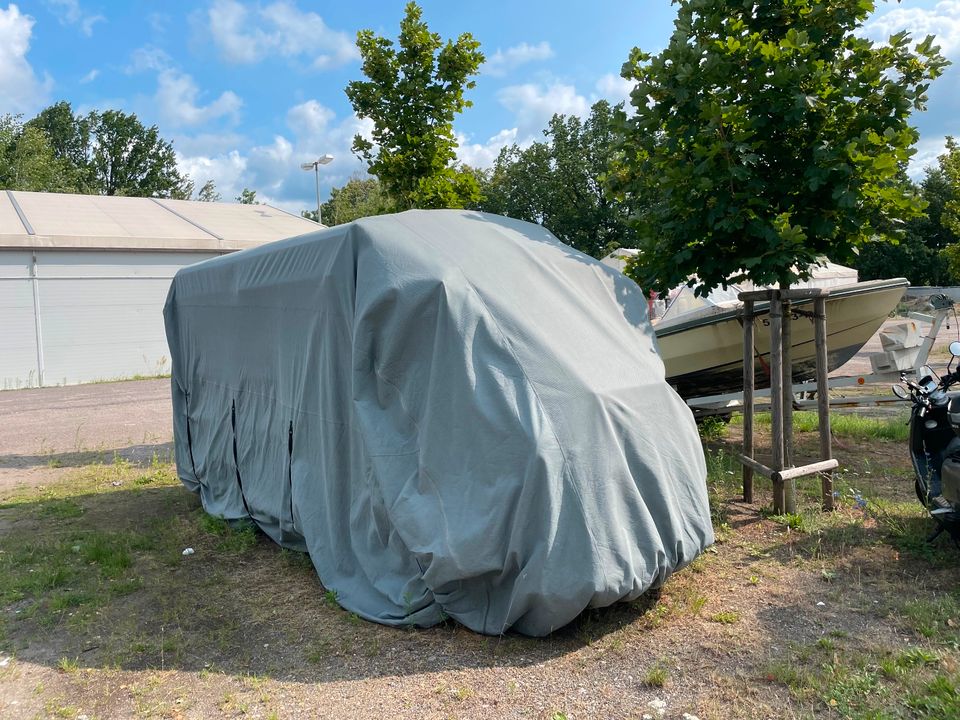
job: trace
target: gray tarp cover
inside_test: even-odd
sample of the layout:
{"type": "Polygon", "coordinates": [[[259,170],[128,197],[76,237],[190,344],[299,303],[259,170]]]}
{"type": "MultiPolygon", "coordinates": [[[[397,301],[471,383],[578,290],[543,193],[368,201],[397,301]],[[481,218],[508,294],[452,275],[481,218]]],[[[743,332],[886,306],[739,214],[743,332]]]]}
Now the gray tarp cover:
{"type": "Polygon", "coordinates": [[[584,609],[635,598],[690,561],[713,541],[701,445],[690,411],[666,383],[642,292],[619,273],[559,242],[543,227],[492,215],[463,211],[410,211],[398,215],[374,217],[196,264],[177,272],[164,310],[170,350],[177,468],[184,485],[199,492],[206,512],[232,520],[250,516],[276,543],[308,551],[324,586],[335,591],[342,606],[368,619],[389,624],[431,625],[449,615],[478,632],[544,634],[565,625],[584,609]]]}

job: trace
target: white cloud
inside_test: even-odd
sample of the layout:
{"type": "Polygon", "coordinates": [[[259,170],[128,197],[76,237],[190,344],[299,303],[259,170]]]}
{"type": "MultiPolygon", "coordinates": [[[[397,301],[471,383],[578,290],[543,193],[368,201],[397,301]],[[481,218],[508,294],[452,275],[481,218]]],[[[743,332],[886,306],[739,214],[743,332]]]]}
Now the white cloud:
{"type": "Polygon", "coordinates": [[[526,84],[509,86],[499,91],[498,98],[503,106],[515,113],[520,138],[533,134],[539,135],[546,126],[554,114],[574,115],[584,117],[589,113],[589,103],[585,97],[578,94],[574,86],[560,83],[555,83],[549,86],[534,84],[526,84]]]}
{"type": "Polygon", "coordinates": [[[149,13],[147,19],[149,24],[154,33],[161,34],[165,33],[171,20],[170,16],[159,12],[149,13]]]}
{"type": "Polygon", "coordinates": [[[107,19],[102,15],[87,13],[81,7],[78,0],[47,0],[47,4],[56,15],[62,25],[79,25],[82,33],[88,37],[92,36],[94,25],[98,22],[102,22],[107,19]]]}
{"type": "Polygon", "coordinates": [[[469,142],[467,137],[458,133],[456,137],[458,144],[457,157],[459,161],[475,168],[487,168],[493,165],[502,148],[517,142],[518,128],[502,129],[483,144],[469,142]]]}
{"type": "Polygon", "coordinates": [[[530,45],[524,42],[505,51],[498,49],[490,59],[483,65],[483,71],[494,76],[503,76],[523,64],[552,58],[554,54],[548,42],[542,41],[535,45],[530,45]]]}
{"type": "Polygon", "coordinates": [[[196,125],[225,116],[235,116],[242,105],[242,101],[234,92],[226,91],[207,105],[197,105],[200,92],[191,76],[172,69],[160,71],[158,78],[158,88],[155,97],[157,111],[164,120],[175,126],[196,125]]]}
{"type": "Polygon", "coordinates": [[[266,5],[255,4],[251,10],[236,0],[215,0],[207,14],[210,33],[223,58],[232,63],[254,63],[269,55],[279,55],[283,57],[307,57],[314,68],[320,70],[345,64],[360,57],[351,37],[344,32],[331,30],[317,13],[300,11],[291,1],[283,0],[266,5]]]}
{"type": "Polygon", "coordinates": [[[46,101],[53,85],[52,79],[46,75],[42,81],[37,78],[26,56],[29,49],[34,20],[31,16],[21,14],[17,5],[11,3],[6,10],[0,9],[0,113],[19,113],[30,114],[46,101]]]}
{"type": "Polygon", "coordinates": [[[239,195],[245,186],[241,184],[246,174],[247,161],[237,150],[233,150],[213,157],[201,155],[190,156],[181,154],[178,150],[177,158],[179,170],[190,177],[198,189],[208,180],[213,180],[224,200],[232,200],[239,195]]]}
{"type": "Polygon", "coordinates": [[[939,156],[946,152],[946,136],[932,138],[919,140],[916,146],[916,152],[911,159],[909,165],[908,174],[914,181],[918,181],[922,179],[924,175],[924,171],[926,167],[936,167],[939,156]]]}
{"type": "Polygon", "coordinates": [[[79,81],[80,84],[85,84],[89,83],[93,81],[98,77],[100,73],[99,69],[94,68],[82,77],[79,81]]]}
{"type": "Polygon", "coordinates": [[[936,35],[936,44],[940,44],[943,55],[949,57],[960,51],[960,0],[943,0],[931,9],[896,7],[885,13],[876,15],[864,25],[863,32],[865,37],[878,41],[886,41],[889,36],[903,30],[909,31],[915,42],[921,40],[929,34],[936,35]]]}
{"type": "Polygon", "coordinates": [[[146,45],[135,50],[131,53],[130,62],[125,69],[126,74],[133,74],[146,71],[162,71],[172,66],[172,59],[164,50],[152,45],[146,45]]]}
{"type": "Polygon", "coordinates": [[[178,165],[199,185],[211,178],[225,199],[233,199],[245,188],[256,190],[257,198],[294,213],[315,207],[314,175],[300,170],[300,164],[312,160],[325,153],[333,154],[334,162],[320,168],[321,192],[324,197],[331,185],[342,186],[353,174],[364,170],[364,165],[349,150],[355,134],[370,136],[372,123],[352,115],[338,121],[334,112],[314,99],[289,108],[286,118],[291,134],[274,136],[270,143],[242,150],[246,139],[234,136],[229,144],[209,135],[177,138],[178,165]]]}
{"type": "Polygon", "coordinates": [[[315,100],[310,100],[290,108],[287,114],[287,123],[298,136],[305,138],[322,137],[328,130],[329,123],[335,118],[335,112],[315,100]]]}
{"type": "Polygon", "coordinates": [[[595,86],[600,97],[609,101],[613,104],[623,102],[626,109],[630,110],[630,94],[634,86],[634,82],[613,74],[604,74],[597,82],[595,86]]]}

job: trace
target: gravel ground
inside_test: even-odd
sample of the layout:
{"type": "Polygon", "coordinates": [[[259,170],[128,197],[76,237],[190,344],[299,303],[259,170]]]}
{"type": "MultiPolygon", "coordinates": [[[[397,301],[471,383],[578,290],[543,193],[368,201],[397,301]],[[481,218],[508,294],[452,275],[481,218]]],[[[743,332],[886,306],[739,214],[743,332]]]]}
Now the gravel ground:
{"type": "Polygon", "coordinates": [[[56,469],[90,462],[90,454],[100,454],[110,460],[115,454],[135,462],[149,461],[155,453],[165,458],[172,450],[172,424],[169,379],[158,379],[8,391],[0,392],[0,489],[20,484],[41,484],[56,477],[56,469]]]}

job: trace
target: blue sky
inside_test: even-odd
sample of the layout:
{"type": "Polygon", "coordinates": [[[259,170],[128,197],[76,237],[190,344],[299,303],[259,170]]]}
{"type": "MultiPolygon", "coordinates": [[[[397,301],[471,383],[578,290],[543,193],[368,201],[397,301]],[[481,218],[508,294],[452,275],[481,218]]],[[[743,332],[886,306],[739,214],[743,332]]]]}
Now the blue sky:
{"type": "MultiPolygon", "coordinates": [[[[398,1],[308,2],[304,0],[208,0],[160,3],[143,0],[0,0],[0,113],[22,113],[28,118],[53,101],[68,100],[76,111],[113,108],[133,112],[173,142],[181,168],[200,185],[212,178],[226,201],[234,198],[245,186],[258,191],[258,198],[295,212],[315,205],[314,176],[299,169],[299,164],[329,152],[336,160],[321,169],[321,195],[364,168],[348,149],[354,134],[369,127],[354,116],[343,90],[348,81],[362,77],[353,39],[365,27],[395,38],[405,3],[398,1]]],[[[582,2],[546,1],[465,3],[423,0],[424,16],[431,28],[447,39],[471,31],[488,57],[470,97],[475,104],[456,121],[462,161],[488,167],[502,145],[537,140],[553,112],[583,115],[601,97],[616,102],[626,98],[629,88],[618,73],[632,46],[655,52],[667,43],[676,11],[668,0],[582,2]]],[[[937,33],[945,54],[956,63],[932,88],[928,112],[914,117],[921,136],[912,172],[917,174],[943,150],[944,136],[960,134],[960,0],[882,2],[863,32],[877,41],[903,28],[918,36],[937,33]]]]}

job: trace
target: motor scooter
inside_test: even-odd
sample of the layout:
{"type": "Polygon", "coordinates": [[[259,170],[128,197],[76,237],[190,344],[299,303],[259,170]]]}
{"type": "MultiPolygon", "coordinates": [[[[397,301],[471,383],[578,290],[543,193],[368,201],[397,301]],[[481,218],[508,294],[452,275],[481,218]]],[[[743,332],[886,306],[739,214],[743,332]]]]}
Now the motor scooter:
{"type": "Polygon", "coordinates": [[[917,372],[915,379],[908,379],[905,373],[901,375],[902,384],[892,386],[893,394],[912,403],[909,425],[909,452],[915,475],[915,489],[918,498],[936,522],[936,528],[927,541],[932,542],[946,531],[960,548],[960,396],[949,393],[951,387],[960,383],[960,367],[952,368],[960,355],[960,340],[949,344],[951,359],[942,378],[931,367],[924,365],[917,372]]]}

